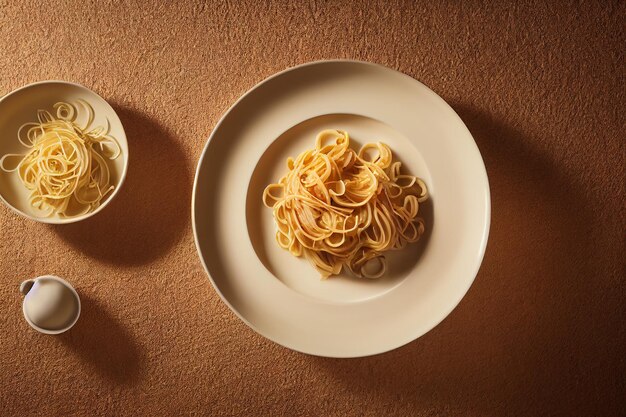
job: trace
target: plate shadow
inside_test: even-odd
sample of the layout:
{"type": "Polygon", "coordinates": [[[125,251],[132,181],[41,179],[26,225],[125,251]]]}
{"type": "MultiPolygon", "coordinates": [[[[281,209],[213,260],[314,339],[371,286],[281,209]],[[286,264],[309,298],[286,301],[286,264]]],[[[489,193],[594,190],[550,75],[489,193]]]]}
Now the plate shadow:
{"type": "Polygon", "coordinates": [[[584,402],[586,386],[593,383],[580,367],[601,348],[593,334],[598,330],[592,314],[580,313],[596,309],[592,298],[584,296],[593,292],[593,258],[598,255],[589,238],[590,230],[601,226],[601,220],[594,217],[593,201],[587,200],[572,175],[556,164],[550,156],[531,146],[533,142],[516,128],[468,105],[452,105],[471,131],[482,153],[488,172],[492,197],[492,224],[487,251],[480,271],[471,289],[453,313],[434,329],[414,342],[382,355],[350,360],[313,358],[317,367],[355,393],[365,392],[412,404],[422,409],[426,406],[448,409],[460,401],[483,413],[494,413],[494,404],[506,405],[508,410],[524,409],[529,414],[581,414],[585,404],[592,415],[592,403],[584,402]]]}

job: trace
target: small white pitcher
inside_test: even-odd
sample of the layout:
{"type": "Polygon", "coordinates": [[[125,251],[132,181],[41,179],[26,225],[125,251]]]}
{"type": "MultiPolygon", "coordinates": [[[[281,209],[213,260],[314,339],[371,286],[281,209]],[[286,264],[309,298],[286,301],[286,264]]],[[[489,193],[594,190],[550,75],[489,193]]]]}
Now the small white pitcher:
{"type": "Polygon", "coordinates": [[[23,313],[26,320],[31,327],[44,334],[60,334],[70,329],[77,321],[80,315],[81,307],[80,298],[74,288],[66,281],[50,274],[21,282],[20,290],[24,296],[23,305],[23,313]]]}

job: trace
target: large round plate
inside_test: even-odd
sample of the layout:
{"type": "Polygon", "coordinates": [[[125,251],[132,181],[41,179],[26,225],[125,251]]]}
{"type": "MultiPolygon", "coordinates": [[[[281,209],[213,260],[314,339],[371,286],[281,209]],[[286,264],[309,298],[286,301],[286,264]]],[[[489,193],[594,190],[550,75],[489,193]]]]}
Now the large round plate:
{"type": "Polygon", "coordinates": [[[192,215],[195,239],[200,257],[215,288],[227,305],[249,326],[264,336],[282,345],[301,352],[328,357],[357,357],[385,352],[410,342],[433,328],[451,312],[468,290],[477,273],[486,247],[490,217],[489,187],[484,164],[472,136],[455,112],[435,93],[419,82],[403,74],[375,64],[351,61],[326,61],[307,64],[286,70],[260,83],[242,97],[222,118],[213,132],[198,164],[192,201],[192,215]],[[322,280],[306,260],[293,257],[275,244],[272,211],[262,206],[261,197],[264,186],[278,179],[286,169],[285,159],[313,146],[316,132],[326,128],[346,129],[354,145],[380,140],[387,143],[409,172],[422,178],[428,184],[431,199],[419,209],[425,219],[427,230],[421,241],[388,256],[389,274],[378,280],[357,279],[347,276],[322,280]]]}

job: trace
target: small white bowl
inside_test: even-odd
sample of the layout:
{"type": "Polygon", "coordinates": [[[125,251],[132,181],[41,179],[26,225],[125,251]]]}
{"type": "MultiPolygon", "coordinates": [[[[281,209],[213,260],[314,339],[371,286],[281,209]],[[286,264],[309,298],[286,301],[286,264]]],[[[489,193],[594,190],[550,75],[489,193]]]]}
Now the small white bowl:
{"type": "Polygon", "coordinates": [[[43,81],[24,86],[0,98],[0,158],[9,153],[25,153],[26,149],[20,143],[17,138],[17,130],[23,123],[37,121],[37,110],[42,109],[51,111],[54,104],[58,102],[74,103],[78,100],[85,100],[94,109],[94,120],[91,126],[106,126],[107,119],[110,125],[110,134],[117,139],[121,149],[121,155],[110,162],[111,182],[116,188],[101,202],[99,207],[92,211],[82,215],[64,218],[56,215],[49,217],[38,217],[36,212],[30,205],[28,201],[29,191],[23,185],[15,172],[8,173],[0,169],[0,199],[11,209],[17,213],[38,222],[56,224],[72,223],[88,218],[102,210],[118,193],[125,179],[128,165],[128,144],[122,124],[114,109],[100,96],[82,85],[61,81],[43,81]]]}

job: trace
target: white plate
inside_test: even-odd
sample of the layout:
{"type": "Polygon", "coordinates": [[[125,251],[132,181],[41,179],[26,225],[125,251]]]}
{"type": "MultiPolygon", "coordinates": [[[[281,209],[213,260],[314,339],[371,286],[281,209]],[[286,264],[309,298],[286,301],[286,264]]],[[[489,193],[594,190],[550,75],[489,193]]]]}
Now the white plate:
{"type": "MultiPolygon", "coordinates": [[[[100,96],[82,85],[63,81],[41,81],[24,86],[0,98],[0,158],[6,154],[19,154],[27,151],[17,139],[17,131],[22,124],[37,121],[37,110],[41,109],[52,111],[52,106],[58,102],[66,102],[76,104],[79,99],[86,102],[94,109],[94,120],[91,127],[106,126],[108,121],[110,128],[109,133],[117,140],[121,150],[120,156],[109,163],[111,182],[115,187],[95,210],[79,216],[63,217],[56,215],[49,217],[39,217],[28,201],[30,191],[23,186],[16,172],[5,172],[0,169],[0,198],[10,209],[30,219],[45,223],[65,224],[83,220],[94,215],[103,209],[118,193],[124,182],[128,166],[128,144],[122,124],[114,109],[100,96]]],[[[87,114],[83,111],[78,116],[80,123],[86,122],[87,114]]]]}
{"type": "Polygon", "coordinates": [[[198,164],[192,201],[192,213],[195,241],[202,261],[215,288],[225,302],[245,323],[264,336],[282,345],[301,352],[328,357],[357,357],[385,352],[410,342],[433,328],[449,314],[468,290],[480,266],[487,242],[490,218],[489,186],[483,161],[470,133],[455,112],[436,94],[419,82],[403,74],[375,64],[351,61],[326,61],[312,63],[289,69],[265,80],[247,93],[224,115],[213,132],[198,164]],[[316,133],[325,128],[347,129],[354,144],[380,140],[386,142],[408,171],[424,179],[429,188],[431,199],[419,208],[426,221],[427,232],[421,241],[389,256],[389,273],[379,280],[356,279],[345,276],[321,281],[318,274],[306,260],[293,257],[275,244],[272,214],[261,202],[262,189],[271,181],[276,181],[286,169],[285,159],[313,146],[316,133]]]}

